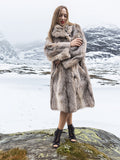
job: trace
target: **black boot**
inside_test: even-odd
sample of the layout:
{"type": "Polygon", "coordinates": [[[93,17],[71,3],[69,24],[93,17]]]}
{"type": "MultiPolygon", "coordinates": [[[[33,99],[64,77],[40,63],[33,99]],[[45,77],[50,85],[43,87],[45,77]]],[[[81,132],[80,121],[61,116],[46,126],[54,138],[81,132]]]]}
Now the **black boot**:
{"type": "Polygon", "coordinates": [[[57,128],[57,129],[54,134],[53,148],[58,148],[60,145],[60,137],[62,133],[62,130],[61,130],[57,128]]]}
{"type": "Polygon", "coordinates": [[[69,138],[71,142],[76,142],[76,137],[74,133],[74,128],[72,124],[70,125],[68,125],[69,138]]]}

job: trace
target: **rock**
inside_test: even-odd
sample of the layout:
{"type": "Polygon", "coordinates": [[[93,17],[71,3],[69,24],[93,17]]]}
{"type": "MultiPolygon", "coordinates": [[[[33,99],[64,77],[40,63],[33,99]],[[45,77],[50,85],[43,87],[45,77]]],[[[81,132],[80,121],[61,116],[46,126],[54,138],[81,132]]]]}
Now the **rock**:
{"type": "MultiPolygon", "coordinates": [[[[57,152],[56,150],[52,148],[53,134],[55,130],[56,129],[50,129],[48,130],[32,131],[19,133],[11,134],[0,134],[0,150],[6,150],[14,148],[17,148],[26,149],[27,151],[28,158],[31,160],[43,160],[41,159],[48,160],[64,160],[67,158],[64,156],[62,156],[56,153],[60,150],[58,148],[57,152]]],[[[77,140],[81,146],[82,143],[86,144],[90,144],[88,145],[97,149],[101,154],[99,154],[99,160],[107,160],[109,159],[114,160],[120,160],[120,138],[119,138],[112,134],[108,132],[99,129],[80,127],[82,128],[75,128],[75,131],[77,139],[77,140]],[[106,158],[103,158],[103,154],[102,153],[108,157],[108,159],[106,158]]],[[[69,143],[65,140],[68,139],[67,130],[64,130],[61,137],[61,143],[64,143],[61,147],[67,143],[69,143]]],[[[92,151],[89,150],[89,151],[92,155],[92,151]]],[[[74,143],[75,146],[77,143],[74,143]]],[[[84,160],[86,159],[81,159],[84,160]]]]}

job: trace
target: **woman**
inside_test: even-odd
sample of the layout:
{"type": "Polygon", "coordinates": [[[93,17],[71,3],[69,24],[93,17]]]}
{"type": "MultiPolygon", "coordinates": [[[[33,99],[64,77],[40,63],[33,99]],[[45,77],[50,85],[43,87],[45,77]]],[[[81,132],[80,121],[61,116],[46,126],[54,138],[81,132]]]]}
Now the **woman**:
{"type": "Polygon", "coordinates": [[[46,54],[48,59],[52,62],[51,71],[51,80],[50,85],[51,97],[50,101],[51,109],[54,110],[59,110],[60,112],[59,122],[57,130],[55,132],[54,136],[53,147],[55,148],[59,147],[60,143],[60,137],[65,124],[67,122],[69,134],[69,138],[71,142],[75,142],[76,138],[74,132],[74,128],[72,122],[72,113],[78,110],[79,109],[86,107],[93,107],[94,105],[94,99],[91,85],[90,80],[85,63],[86,41],[84,34],[78,24],[74,24],[69,22],[69,18],[68,9],[64,6],[61,6],[57,7],[53,15],[51,26],[46,41],[44,49],[45,54],[46,54]]]}

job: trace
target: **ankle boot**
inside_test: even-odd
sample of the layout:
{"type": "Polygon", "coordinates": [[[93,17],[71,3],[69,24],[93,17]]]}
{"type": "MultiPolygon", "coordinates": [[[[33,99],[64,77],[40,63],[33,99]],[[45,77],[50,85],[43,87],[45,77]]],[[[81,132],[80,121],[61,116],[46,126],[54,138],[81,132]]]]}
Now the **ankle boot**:
{"type": "Polygon", "coordinates": [[[72,124],[67,126],[69,127],[68,128],[69,138],[71,142],[76,142],[76,137],[74,132],[74,128],[72,124]]]}
{"type": "Polygon", "coordinates": [[[61,130],[57,128],[57,129],[54,134],[53,147],[54,148],[58,148],[60,145],[60,137],[62,133],[62,130],[61,130]]]}

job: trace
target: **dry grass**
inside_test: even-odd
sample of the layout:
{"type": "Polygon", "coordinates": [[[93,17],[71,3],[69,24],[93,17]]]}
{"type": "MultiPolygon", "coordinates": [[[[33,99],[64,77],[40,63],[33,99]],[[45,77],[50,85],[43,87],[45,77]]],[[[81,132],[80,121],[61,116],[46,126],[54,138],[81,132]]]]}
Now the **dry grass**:
{"type": "Polygon", "coordinates": [[[13,149],[12,149],[5,151],[0,151],[0,160],[28,160],[27,156],[25,155],[27,155],[27,151],[23,149],[15,148],[13,149]]]}

